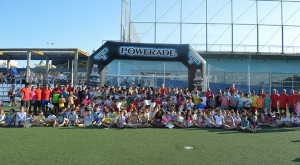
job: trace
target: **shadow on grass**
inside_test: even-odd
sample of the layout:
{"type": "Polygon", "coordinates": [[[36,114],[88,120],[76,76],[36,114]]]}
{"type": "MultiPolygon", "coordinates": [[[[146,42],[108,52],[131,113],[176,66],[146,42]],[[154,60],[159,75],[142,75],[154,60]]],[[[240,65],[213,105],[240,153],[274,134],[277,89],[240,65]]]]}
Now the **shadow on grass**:
{"type": "Polygon", "coordinates": [[[300,140],[293,140],[295,141],[290,141],[293,142],[300,142],[300,140]]]}
{"type": "Polygon", "coordinates": [[[300,162],[300,158],[297,158],[292,161],[294,162],[300,162]]]}
{"type": "MultiPolygon", "coordinates": [[[[218,128],[190,128],[186,129],[187,131],[196,130],[207,130],[209,132],[214,132],[220,134],[224,134],[241,133],[249,133],[248,131],[236,130],[236,129],[234,130],[218,128]]],[[[261,133],[268,133],[285,132],[290,132],[299,130],[300,132],[300,129],[298,128],[292,128],[294,127],[288,128],[280,128],[266,127],[262,127],[262,130],[258,132],[261,133]]],[[[298,142],[298,141],[294,141],[294,142],[298,142]]],[[[299,141],[300,142],[300,139],[299,141]]]]}

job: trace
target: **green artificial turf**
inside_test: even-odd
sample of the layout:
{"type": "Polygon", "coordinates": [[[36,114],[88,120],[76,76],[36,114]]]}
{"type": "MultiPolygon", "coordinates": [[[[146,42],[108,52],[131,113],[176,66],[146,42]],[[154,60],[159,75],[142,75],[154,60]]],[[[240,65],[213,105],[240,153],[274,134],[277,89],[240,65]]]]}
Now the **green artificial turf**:
{"type": "Polygon", "coordinates": [[[0,156],[1,164],[103,164],[208,164],[300,164],[300,128],[262,128],[261,133],[250,133],[233,130],[214,129],[204,128],[203,129],[195,128],[182,129],[178,128],[169,129],[167,128],[157,128],[119,129],[115,128],[109,129],[103,129],[91,127],[70,128],[66,127],[58,128],[48,127],[38,128],[40,127],[22,128],[6,127],[8,128],[0,128],[0,156]],[[193,146],[191,150],[184,149],[185,146],[193,146]]]}

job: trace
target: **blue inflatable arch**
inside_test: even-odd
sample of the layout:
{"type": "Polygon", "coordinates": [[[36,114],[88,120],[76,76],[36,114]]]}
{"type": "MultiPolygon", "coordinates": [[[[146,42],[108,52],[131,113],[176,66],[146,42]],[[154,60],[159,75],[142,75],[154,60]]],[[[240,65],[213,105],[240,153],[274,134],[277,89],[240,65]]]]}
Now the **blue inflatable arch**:
{"type": "Polygon", "coordinates": [[[192,48],[187,44],[156,44],[140,43],[136,43],[116,42],[108,41],[103,45],[89,57],[88,68],[88,85],[95,86],[100,86],[100,72],[110,63],[114,60],[120,59],[123,60],[130,60],[153,61],[174,61],[183,63],[188,69],[188,86],[191,91],[194,86],[205,89],[205,85],[206,61],[192,48]]]}

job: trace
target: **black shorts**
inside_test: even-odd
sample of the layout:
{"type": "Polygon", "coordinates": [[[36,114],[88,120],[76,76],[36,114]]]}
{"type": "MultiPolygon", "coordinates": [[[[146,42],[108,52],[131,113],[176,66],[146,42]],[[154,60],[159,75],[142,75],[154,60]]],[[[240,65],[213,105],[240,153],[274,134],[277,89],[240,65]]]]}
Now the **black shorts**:
{"type": "Polygon", "coordinates": [[[14,101],[15,100],[15,96],[10,96],[10,100],[14,101]]]}
{"type": "Polygon", "coordinates": [[[289,113],[291,113],[289,114],[294,113],[294,107],[289,107],[289,113]]]}
{"type": "Polygon", "coordinates": [[[276,107],[271,107],[271,112],[278,112],[278,108],[276,107]]]}
{"type": "Polygon", "coordinates": [[[229,111],[234,110],[236,112],[237,111],[237,107],[235,106],[229,106],[229,110],[228,108],[229,111]]]}
{"type": "Polygon", "coordinates": [[[40,107],[41,107],[41,100],[36,100],[35,102],[35,106],[40,107]]]}
{"type": "Polygon", "coordinates": [[[264,113],[264,109],[262,108],[258,108],[257,110],[259,111],[257,112],[264,113]]]}
{"type": "Polygon", "coordinates": [[[250,111],[250,107],[244,107],[245,110],[250,111]]]}
{"type": "Polygon", "coordinates": [[[58,107],[57,108],[59,107],[59,103],[53,103],[54,107],[58,107]]]}
{"type": "Polygon", "coordinates": [[[285,107],[281,107],[279,108],[282,112],[282,110],[286,112],[287,110],[287,108],[285,107]]]}
{"type": "Polygon", "coordinates": [[[30,107],[30,101],[28,100],[22,100],[21,102],[21,106],[26,107],[30,107]]]}

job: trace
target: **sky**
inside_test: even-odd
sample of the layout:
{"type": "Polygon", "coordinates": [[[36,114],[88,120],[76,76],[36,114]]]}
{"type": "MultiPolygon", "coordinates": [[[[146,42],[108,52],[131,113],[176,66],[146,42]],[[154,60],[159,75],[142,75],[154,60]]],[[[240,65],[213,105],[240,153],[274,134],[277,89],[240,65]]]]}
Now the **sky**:
{"type": "MultiPolygon", "coordinates": [[[[1,5],[0,16],[1,23],[0,30],[0,48],[45,48],[49,47],[58,48],[78,48],[84,51],[91,53],[93,49],[98,49],[102,44],[102,40],[119,40],[120,36],[120,10],[121,0],[0,0],[0,7],[1,5]],[[47,42],[54,42],[53,46],[48,45],[47,42]]],[[[18,61],[19,66],[24,67],[26,62],[24,61],[18,61]]]]}
{"type": "MultiPolygon", "coordinates": [[[[0,47],[3,48],[77,48],[90,53],[102,45],[103,40],[120,40],[120,26],[121,0],[0,0],[0,18],[1,22],[0,31],[0,47]],[[53,46],[47,44],[47,42],[54,42],[53,46]]],[[[171,23],[180,21],[180,0],[157,0],[157,43],[179,43],[180,33],[180,29],[177,23],[171,23]],[[159,22],[169,22],[167,25],[159,22]]],[[[230,0],[208,0],[208,19],[210,23],[230,23],[231,19],[230,0]]],[[[205,20],[205,0],[183,0],[182,19],[184,23],[192,23],[197,22],[202,24],[205,20]]],[[[233,19],[235,23],[256,23],[256,18],[255,1],[251,0],[233,0],[233,9],[234,7],[233,19]]],[[[133,22],[153,22],[155,17],[154,0],[131,0],[132,4],[132,10],[131,8],[133,22]]],[[[209,46],[210,50],[220,50],[218,44],[231,44],[231,28],[227,25],[208,25],[208,43],[215,46],[209,46]]],[[[281,24],[280,9],[280,1],[274,2],[263,1],[259,3],[259,22],[263,24],[281,24]]],[[[256,28],[252,25],[234,26],[234,42],[236,50],[242,50],[246,49],[242,45],[256,45],[256,28]]],[[[196,24],[184,24],[182,27],[182,43],[197,44],[205,44],[205,30],[204,25],[196,24]]],[[[281,32],[280,27],[262,26],[259,28],[260,34],[260,44],[268,46],[261,47],[261,51],[268,51],[272,45],[281,45],[281,32]]],[[[300,25],[300,3],[285,2],[283,6],[284,16],[283,20],[284,24],[293,25],[300,25]]],[[[142,42],[154,42],[154,28],[153,23],[135,23],[134,25],[142,42]]],[[[300,46],[300,27],[285,27],[284,32],[285,37],[284,42],[287,49],[291,50],[290,46],[300,46]]],[[[25,67],[27,61],[18,61],[19,67],[25,67]]],[[[255,46],[248,49],[248,46],[246,51],[255,51],[255,46]]],[[[223,47],[226,50],[231,47],[223,47]]]]}

